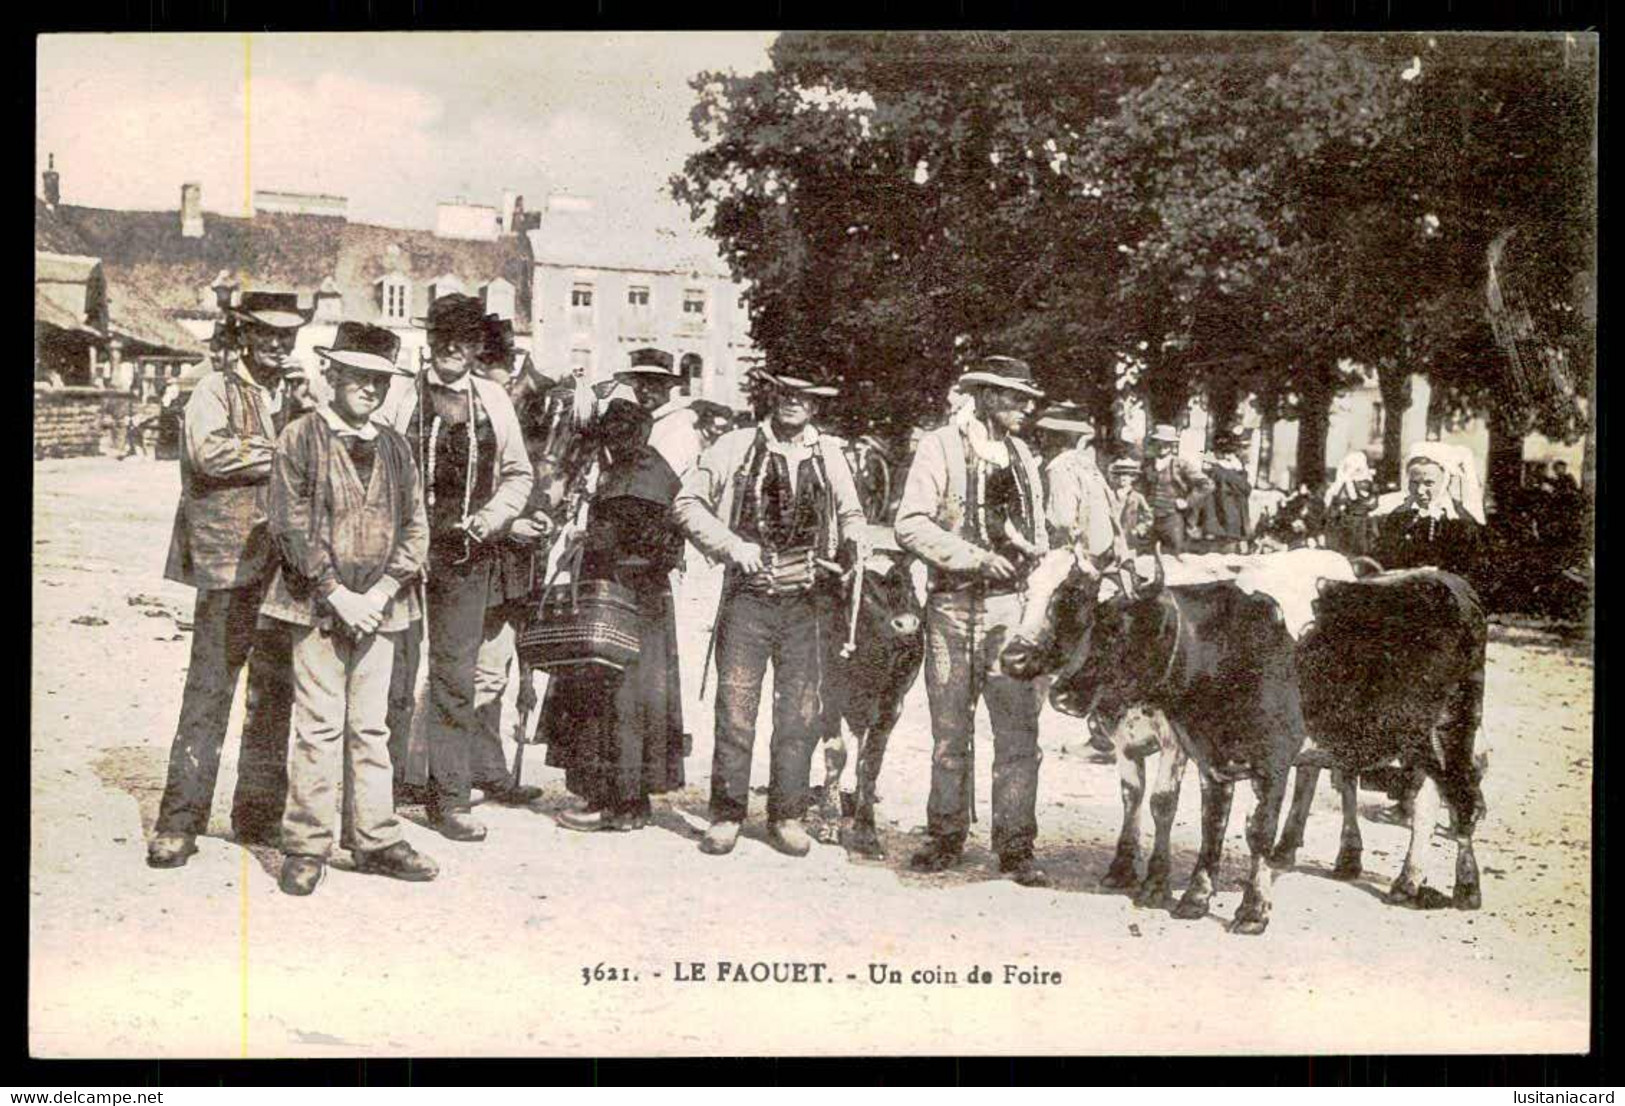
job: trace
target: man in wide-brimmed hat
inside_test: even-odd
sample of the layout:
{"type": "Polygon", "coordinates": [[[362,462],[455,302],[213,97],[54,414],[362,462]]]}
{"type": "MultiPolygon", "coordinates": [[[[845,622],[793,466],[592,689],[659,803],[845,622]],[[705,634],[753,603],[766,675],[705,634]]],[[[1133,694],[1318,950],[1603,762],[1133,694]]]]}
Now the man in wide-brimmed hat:
{"type": "Polygon", "coordinates": [[[165,576],[197,588],[190,657],[180,717],[171,751],[167,778],[147,859],[153,868],[179,867],[196,851],[195,838],[206,829],[239,671],[248,665],[248,697],[232,812],[232,830],[241,842],[274,843],[284,808],[291,704],[289,637],[284,627],[257,628],[258,612],[276,566],[265,513],[275,440],[288,419],[285,378],[298,331],[309,319],[293,292],[248,291],[229,309],[235,341],[220,370],[200,379],[185,407],[180,492],[165,576]]]}
{"type": "Polygon", "coordinates": [[[1035,425],[1042,431],[1066,439],[1068,446],[1054,456],[1046,466],[1047,502],[1046,516],[1052,546],[1075,545],[1092,557],[1126,556],[1127,550],[1120,540],[1108,482],[1098,466],[1094,444],[1095,429],[1086,412],[1073,404],[1053,404],[1041,413],[1035,425]]]}
{"type": "Polygon", "coordinates": [[[1002,871],[1024,885],[1047,886],[1048,878],[1034,860],[1040,690],[1036,683],[1005,676],[996,665],[998,643],[1021,616],[1021,580],[1049,546],[1042,479],[1037,458],[1017,435],[1042,394],[1027,364],[1015,358],[997,356],[980,359],[958,379],[957,388],[971,398],[946,425],[923,435],[906,479],[895,527],[900,545],[929,565],[926,682],[933,732],[932,780],[927,815],[928,842],[910,858],[915,870],[940,871],[958,864],[968,832],[972,803],[973,728],[977,701],[985,697],[993,730],[992,841],[1002,871]]]}
{"type": "Polygon", "coordinates": [[[278,440],[269,494],[269,525],[281,562],[260,614],[290,627],[295,698],[293,743],[288,760],[289,790],[281,834],[285,860],[278,885],[288,894],[308,895],[322,879],[342,808],[341,844],[353,852],[356,870],[416,881],[434,879],[438,867],[403,840],[393,801],[386,713],[396,640],[418,616],[417,585],[427,556],[428,530],[422,491],[410,446],[401,433],[371,421],[395,377],[412,375],[398,366],[399,338],[392,331],[363,322],[340,322],[333,345],[315,349],[326,361],[331,398],[315,411],[290,423],[278,440]]]}
{"type": "Polygon", "coordinates": [[[1180,441],[1177,429],[1170,424],[1156,424],[1149,439],[1145,474],[1153,516],[1153,537],[1165,553],[1181,554],[1186,546],[1186,513],[1194,502],[1211,491],[1213,482],[1198,465],[1179,454],[1180,441]]]}
{"type": "Polygon", "coordinates": [[[729,564],[714,633],[718,678],[710,808],[711,822],[700,847],[715,856],[732,851],[747,813],[755,728],[762,685],[770,659],[774,666],[775,698],[767,807],[770,843],[788,855],[805,856],[812,842],[801,822],[810,803],[810,765],[819,736],[823,636],[834,624],[839,590],[834,577],[819,571],[816,561],[834,562],[843,542],[852,541],[860,560],[866,553],[862,509],[844,455],[812,422],[816,401],[836,394],[836,389],[802,377],[759,372],[762,397],[772,414],[758,427],[730,431],[704,452],[685,475],[673,509],[679,526],[702,554],[729,564]]]}
{"type": "MultiPolygon", "coordinates": [[[[453,294],[435,299],[425,320],[431,361],[386,420],[411,443],[424,487],[429,526],[425,626],[428,636],[429,713],[424,728],[429,758],[426,812],[435,828],[452,841],[482,841],[487,828],[471,815],[471,790],[477,786],[496,801],[524,801],[532,795],[512,789],[501,750],[478,750],[479,742],[490,740],[476,712],[476,662],[482,644],[501,633],[504,592],[497,569],[499,538],[525,507],[535,479],[512,402],[503,387],[472,372],[485,348],[489,328],[482,304],[472,296],[453,294]],[[481,770],[498,778],[472,778],[481,770]]],[[[418,648],[418,630],[404,633],[393,676],[391,742],[396,777],[405,798],[407,744],[418,648]]]]}

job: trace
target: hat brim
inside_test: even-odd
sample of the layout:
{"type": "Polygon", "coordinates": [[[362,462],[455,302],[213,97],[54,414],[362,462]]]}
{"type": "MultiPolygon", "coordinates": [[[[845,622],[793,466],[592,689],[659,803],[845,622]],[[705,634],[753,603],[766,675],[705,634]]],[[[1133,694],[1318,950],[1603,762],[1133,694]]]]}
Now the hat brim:
{"type": "Polygon", "coordinates": [[[754,374],[762,381],[775,389],[815,398],[832,398],[840,395],[840,390],[834,386],[817,384],[802,381],[797,378],[777,376],[759,368],[754,374]]]}
{"type": "Polygon", "coordinates": [[[1088,422],[1061,418],[1047,417],[1042,417],[1035,422],[1036,428],[1076,434],[1092,438],[1096,436],[1094,425],[1088,422]]]}
{"type": "Polygon", "coordinates": [[[279,330],[288,330],[301,328],[309,322],[312,316],[306,313],[278,311],[245,311],[232,307],[228,312],[233,318],[258,324],[279,330]]]}
{"type": "Polygon", "coordinates": [[[361,351],[337,350],[326,347],[315,347],[313,352],[333,363],[356,370],[404,376],[414,375],[381,355],[361,351]]]}
{"type": "Polygon", "coordinates": [[[618,370],[613,374],[617,379],[625,377],[640,376],[654,377],[675,382],[682,379],[681,374],[675,371],[652,365],[643,365],[618,370]]]}
{"type": "Polygon", "coordinates": [[[995,387],[1018,392],[1036,398],[1043,398],[1045,393],[1027,381],[979,371],[972,371],[960,376],[957,386],[961,388],[972,386],[995,387]]]}

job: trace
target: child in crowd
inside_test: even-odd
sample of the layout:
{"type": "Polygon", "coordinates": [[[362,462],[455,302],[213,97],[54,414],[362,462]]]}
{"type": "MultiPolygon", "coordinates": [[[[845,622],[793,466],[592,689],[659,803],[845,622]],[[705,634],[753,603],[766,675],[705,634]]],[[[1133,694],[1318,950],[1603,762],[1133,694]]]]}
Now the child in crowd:
{"type": "Polygon", "coordinates": [[[395,373],[400,339],[386,329],[359,323],[341,323],[333,347],[315,351],[327,360],[332,400],[289,424],[277,443],[269,494],[269,528],[282,560],[261,614],[293,624],[294,736],[288,760],[289,785],[282,832],[285,860],[279,884],[288,895],[309,895],[323,877],[342,802],[342,845],[353,852],[356,870],[416,881],[432,880],[439,868],[404,840],[394,810],[386,717],[396,636],[420,615],[416,586],[427,556],[428,532],[422,488],[409,444],[399,432],[371,421],[395,373]]]}
{"type": "Polygon", "coordinates": [[[1148,503],[1136,485],[1143,463],[1129,456],[1112,462],[1108,468],[1114,496],[1118,502],[1120,530],[1132,549],[1138,550],[1144,547],[1152,529],[1152,514],[1148,503]]]}

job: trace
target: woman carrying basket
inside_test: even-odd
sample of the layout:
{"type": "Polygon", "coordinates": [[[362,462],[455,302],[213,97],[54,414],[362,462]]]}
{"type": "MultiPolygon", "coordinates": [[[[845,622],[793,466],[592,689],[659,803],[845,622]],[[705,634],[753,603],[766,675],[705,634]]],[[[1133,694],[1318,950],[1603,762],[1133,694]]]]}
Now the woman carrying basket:
{"type": "Polygon", "coordinates": [[[616,398],[609,403],[595,429],[604,462],[576,552],[566,555],[578,594],[596,581],[619,586],[607,594],[630,598],[636,605],[637,655],[622,669],[581,656],[581,663],[552,665],[539,736],[548,743],[547,765],[565,769],[567,790],[584,800],[584,808],[561,812],[558,824],[576,831],[629,831],[645,827],[650,816],[650,796],[682,788],[687,739],[682,724],[675,617],[669,574],[682,557],[683,539],[672,520],[671,505],[680,483],[667,462],[647,444],[653,419],[635,402],[616,398]]]}

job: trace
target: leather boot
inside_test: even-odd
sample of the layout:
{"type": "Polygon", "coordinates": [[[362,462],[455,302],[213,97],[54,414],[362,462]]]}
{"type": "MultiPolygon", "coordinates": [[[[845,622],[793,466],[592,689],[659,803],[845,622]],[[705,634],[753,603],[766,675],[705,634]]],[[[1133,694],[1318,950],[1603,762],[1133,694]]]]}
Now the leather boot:
{"type": "Polygon", "coordinates": [[[355,853],[355,867],[358,872],[382,875],[406,881],[423,882],[433,880],[439,873],[438,865],[431,859],[419,853],[404,840],[382,849],[355,853]]]}
{"type": "Polygon", "coordinates": [[[963,845],[941,838],[931,838],[926,844],[911,855],[909,862],[910,868],[915,871],[932,873],[944,871],[958,865],[962,857],[963,845]]]}
{"type": "Polygon", "coordinates": [[[484,840],[487,835],[487,827],[466,811],[437,811],[431,817],[431,823],[435,829],[449,840],[460,842],[476,842],[484,840]]]}
{"type": "Polygon", "coordinates": [[[309,856],[291,855],[285,858],[279,880],[279,888],[287,894],[297,896],[309,896],[325,876],[325,863],[322,858],[309,856]]]}

